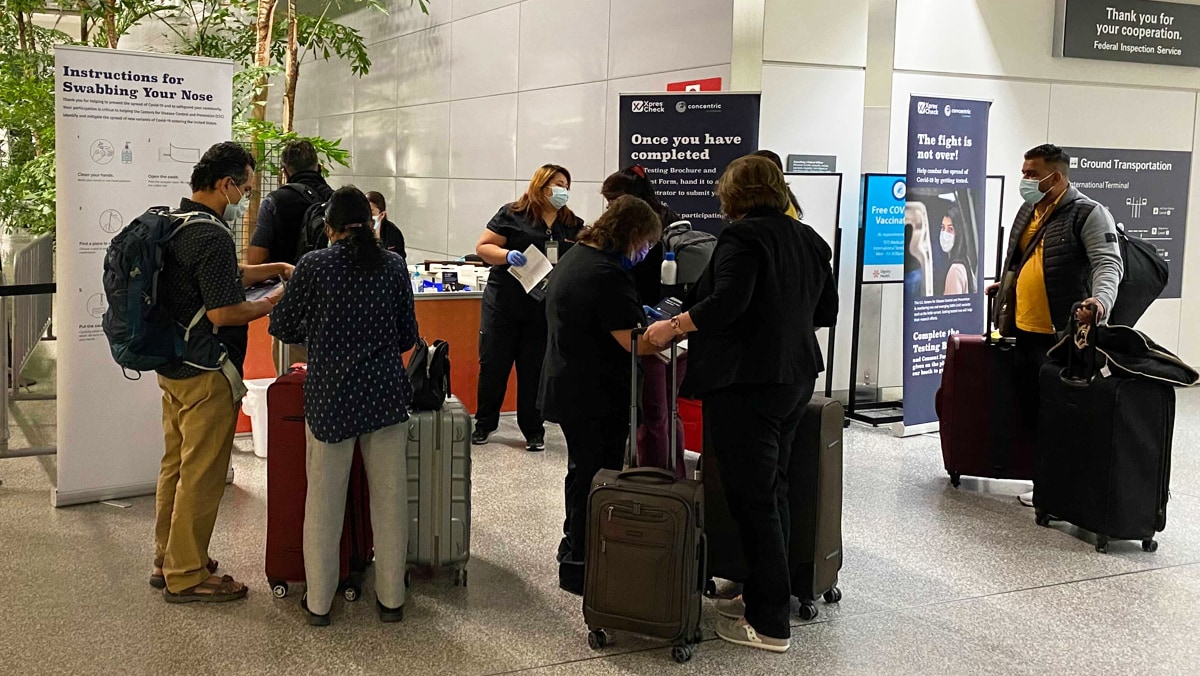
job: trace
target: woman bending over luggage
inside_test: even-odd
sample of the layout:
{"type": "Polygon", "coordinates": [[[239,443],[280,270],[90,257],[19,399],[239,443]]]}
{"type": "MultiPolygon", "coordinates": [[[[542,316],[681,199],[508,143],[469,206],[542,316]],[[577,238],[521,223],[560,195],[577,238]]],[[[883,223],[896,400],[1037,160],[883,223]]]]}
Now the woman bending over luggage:
{"type": "Polygon", "coordinates": [[[305,418],[307,427],[307,478],[303,546],[307,591],[302,601],[312,625],[326,626],[339,578],[339,552],[351,465],[357,441],[368,478],[375,556],[377,605],[382,622],[400,621],[403,615],[407,540],[406,461],[408,406],[413,395],[401,355],[413,346],[418,335],[411,289],[404,260],[397,254],[383,250],[372,230],[372,212],[367,198],[353,186],[335,191],[326,210],[326,225],[331,247],[310,253],[301,259],[283,297],[271,315],[270,333],[286,343],[307,343],[309,350],[308,374],[304,389],[305,418]]]}
{"type": "Polygon", "coordinates": [[[814,328],[834,324],[838,307],[829,246],[811,228],[784,215],[790,201],[782,172],[766,158],[750,156],[733,161],[718,183],[717,192],[730,224],[722,233],[708,268],[685,301],[686,312],[669,321],[657,322],[648,329],[648,339],[661,346],[690,333],[688,373],[684,383],[685,395],[702,399],[705,431],[710,437],[731,512],[738,525],[749,570],[742,598],[719,603],[717,609],[731,621],[718,623],[717,634],[729,642],[780,652],[787,650],[790,634],[790,579],[786,542],[789,514],[785,478],[794,435],[823,363],[814,328]]]}
{"type": "Polygon", "coordinates": [[[528,264],[524,253],[531,245],[550,257],[552,263],[564,254],[580,232],[584,222],[567,207],[571,180],[570,173],[562,166],[547,164],[536,170],[525,194],[514,203],[503,206],[487,225],[477,244],[476,253],[492,267],[482,302],[479,346],[480,370],[478,385],[478,404],[472,441],[476,445],[486,444],[497,427],[510,373],[515,363],[517,374],[518,424],[530,451],[544,451],[544,422],[537,405],[541,370],[546,348],[546,312],[540,293],[527,294],[521,284],[509,271],[510,267],[520,268],[528,264]]]}
{"type": "MultiPolygon", "coordinates": [[[[668,380],[670,367],[655,355],[642,358],[643,385],[642,394],[643,419],[637,433],[638,466],[667,468],[670,449],[669,399],[671,391],[668,380]]],[[[609,176],[602,185],[601,194],[609,203],[624,194],[644,200],[658,215],[664,228],[672,223],[681,220],[680,216],[658,200],[651,182],[641,166],[634,165],[609,176]]],[[[670,294],[671,290],[660,283],[664,249],[660,238],[649,251],[644,260],[637,264],[632,271],[640,303],[653,307],[670,294]]],[[[682,422],[677,422],[676,473],[679,478],[683,478],[685,471],[682,422]]],[[[681,356],[677,376],[681,381],[686,372],[686,356],[681,356]]]]}
{"type": "MultiPolygon", "coordinates": [[[[602,469],[621,469],[628,433],[631,331],[645,322],[631,270],[659,238],[662,227],[659,218],[646,202],[630,196],[618,197],[563,258],[554,273],[547,294],[548,342],[541,384],[541,405],[547,419],[560,424],[568,446],[568,464],[565,482],[565,509],[564,536],[558,550],[560,588],[580,596],[583,592],[588,493],[595,473],[602,469]]],[[[657,348],[639,339],[638,354],[653,354],[657,348]]]]}

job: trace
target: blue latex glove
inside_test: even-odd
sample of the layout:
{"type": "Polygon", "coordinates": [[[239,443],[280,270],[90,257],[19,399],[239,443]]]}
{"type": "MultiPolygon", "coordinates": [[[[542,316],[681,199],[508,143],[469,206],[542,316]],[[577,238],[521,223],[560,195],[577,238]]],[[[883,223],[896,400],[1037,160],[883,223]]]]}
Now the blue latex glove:
{"type": "Polygon", "coordinates": [[[521,267],[527,264],[527,258],[521,251],[511,250],[507,254],[506,259],[509,264],[514,267],[521,267]]]}

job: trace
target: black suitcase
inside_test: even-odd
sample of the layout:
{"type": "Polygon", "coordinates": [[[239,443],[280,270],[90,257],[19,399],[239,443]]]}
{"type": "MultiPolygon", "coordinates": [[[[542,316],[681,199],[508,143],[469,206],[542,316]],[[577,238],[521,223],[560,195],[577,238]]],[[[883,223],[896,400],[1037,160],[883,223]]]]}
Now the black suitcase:
{"type": "MultiPolygon", "coordinates": [[[[800,618],[810,620],[820,614],[814,601],[820,597],[830,604],[840,601],[842,594],[836,583],[843,562],[841,530],[843,462],[842,444],[844,409],[839,401],[814,396],[807,406],[797,431],[788,473],[790,514],[789,557],[792,593],[800,602],[800,618]]],[[[747,567],[740,542],[740,535],[725,498],[714,453],[707,449],[701,458],[701,473],[705,491],[705,527],[709,548],[708,570],[710,576],[743,583],[747,574],[747,567]]],[[[715,594],[715,585],[709,583],[708,593],[715,594]]]]}
{"type": "MultiPolygon", "coordinates": [[[[1046,362],[1040,374],[1041,397],[1034,499],[1038,525],[1047,526],[1054,517],[1096,534],[1096,551],[1106,553],[1110,540],[1142,540],[1143,551],[1157,551],[1154,535],[1165,529],[1176,396],[1172,385],[1115,375],[1104,369],[1096,370],[1095,348],[1081,339],[1075,342],[1084,348],[1069,350],[1067,363],[1046,362]]],[[[1073,338],[1079,333],[1073,329],[1068,335],[1073,338]]]]}
{"type": "MultiPolygon", "coordinates": [[[[700,628],[705,580],[704,490],[698,481],[675,479],[675,455],[672,451],[668,468],[631,468],[620,471],[600,470],[593,480],[588,503],[588,528],[583,607],[590,648],[599,649],[608,644],[607,630],[620,630],[669,640],[673,643],[672,658],[681,663],[688,661],[702,638],[700,628]]],[[[625,466],[635,463],[638,389],[636,340],[645,330],[633,331],[630,437],[625,466]]],[[[675,448],[677,408],[671,403],[671,448],[675,448]]],[[[674,372],[677,357],[672,346],[672,389],[677,381],[674,372]]]]}

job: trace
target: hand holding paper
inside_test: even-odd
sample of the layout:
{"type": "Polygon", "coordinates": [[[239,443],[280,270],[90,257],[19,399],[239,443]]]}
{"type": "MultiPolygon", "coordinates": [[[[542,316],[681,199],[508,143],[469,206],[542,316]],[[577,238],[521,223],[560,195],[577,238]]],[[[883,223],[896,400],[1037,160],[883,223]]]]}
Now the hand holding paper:
{"type": "MultiPolygon", "coordinates": [[[[520,282],[526,293],[530,292],[552,271],[552,265],[545,255],[534,245],[530,245],[522,254],[526,260],[525,264],[519,267],[509,267],[508,272],[520,282]]],[[[510,262],[513,254],[522,255],[518,252],[510,252],[510,262]]]]}

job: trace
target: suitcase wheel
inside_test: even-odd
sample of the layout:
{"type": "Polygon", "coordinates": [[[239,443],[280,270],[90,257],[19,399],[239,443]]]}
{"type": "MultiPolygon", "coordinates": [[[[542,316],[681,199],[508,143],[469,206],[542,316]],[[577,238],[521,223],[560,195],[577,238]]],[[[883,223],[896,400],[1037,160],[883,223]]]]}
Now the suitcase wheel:
{"type": "Polygon", "coordinates": [[[809,621],[815,619],[819,614],[818,608],[810,601],[806,602],[802,602],[800,607],[799,614],[800,618],[805,621],[809,621]]]}
{"type": "Polygon", "coordinates": [[[607,633],[602,629],[596,629],[598,630],[593,630],[588,633],[588,645],[593,650],[600,650],[607,646],[609,639],[607,633]]]}
{"type": "Polygon", "coordinates": [[[839,587],[835,586],[828,591],[824,593],[823,598],[826,603],[839,603],[842,598],[842,593],[839,587]]]}
{"type": "Polygon", "coordinates": [[[269,581],[273,596],[278,599],[282,599],[286,597],[289,591],[289,587],[286,581],[269,581]]]}
{"type": "Polygon", "coordinates": [[[361,596],[361,589],[357,586],[352,585],[344,587],[343,596],[347,602],[356,602],[361,596]]]}
{"type": "Polygon", "coordinates": [[[456,569],[453,575],[453,584],[457,586],[467,587],[468,577],[467,571],[464,567],[463,569],[456,569]]]}
{"type": "Polygon", "coordinates": [[[960,473],[954,472],[949,472],[950,480],[953,487],[957,488],[961,486],[961,477],[960,473]]]}
{"type": "Polygon", "coordinates": [[[1050,515],[1044,511],[1038,510],[1036,513],[1036,521],[1037,525],[1044,527],[1049,527],[1051,520],[1050,515]]]}
{"type": "Polygon", "coordinates": [[[693,647],[691,645],[681,644],[679,645],[674,645],[671,650],[672,659],[676,662],[681,664],[689,662],[692,658],[694,651],[693,647]]]}
{"type": "Polygon", "coordinates": [[[1108,554],[1108,549],[1109,537],[1101,535],[1097,535],[1097,543],[1095,547],[1096,552],[1103,554],[1108,554]]]}
{"type": "Polygon", "coordinates": [[[1142,540],[1142,548],[1144,552],[1156,552],[1158,549],[1158,542],[1152,539],[1142,540]]]}

